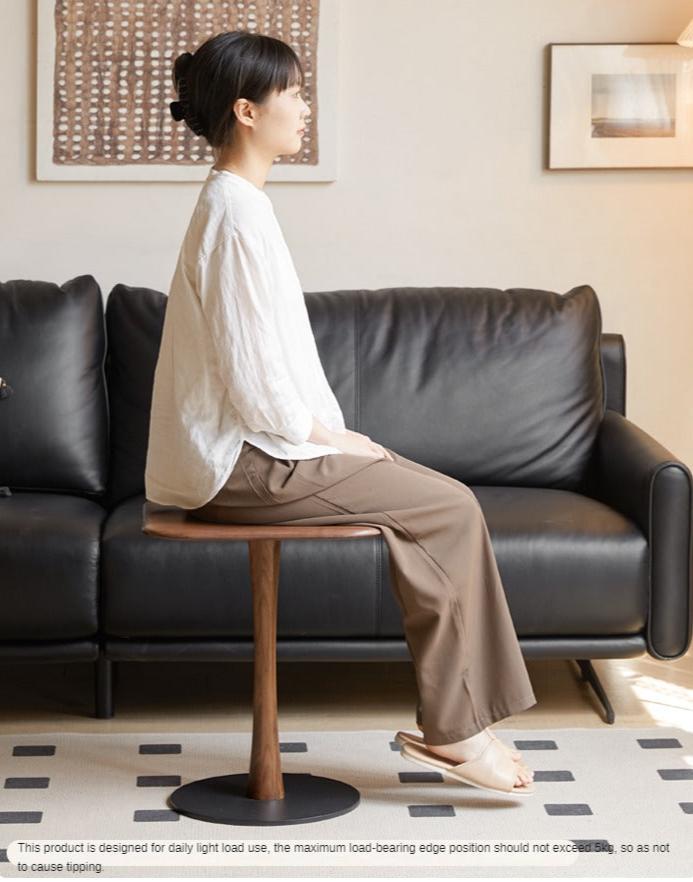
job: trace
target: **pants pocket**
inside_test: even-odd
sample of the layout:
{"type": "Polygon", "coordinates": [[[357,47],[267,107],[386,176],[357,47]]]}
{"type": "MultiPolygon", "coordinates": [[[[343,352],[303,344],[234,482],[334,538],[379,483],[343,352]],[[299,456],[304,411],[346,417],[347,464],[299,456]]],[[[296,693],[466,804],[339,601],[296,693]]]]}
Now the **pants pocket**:
{"type": "Polygon", "coordinates": [[[274,504],[276,501],[270,493],[268,488],[263,480],[259,477],[252,461],[247,460],[242,463],[242,467],[249,484],[258,497],[267,504],[274,504]]]}
{"type": "Polygon", "coordinates": [[[244,466],[249,481],[261,497],[270,504],[279,504],[294,501],[316,493],[322,489],[321,485],[304,476],[301,471],[303,460],[275,458],[259,449],[254,449],[249,456],[244,459],[244,466]]]}

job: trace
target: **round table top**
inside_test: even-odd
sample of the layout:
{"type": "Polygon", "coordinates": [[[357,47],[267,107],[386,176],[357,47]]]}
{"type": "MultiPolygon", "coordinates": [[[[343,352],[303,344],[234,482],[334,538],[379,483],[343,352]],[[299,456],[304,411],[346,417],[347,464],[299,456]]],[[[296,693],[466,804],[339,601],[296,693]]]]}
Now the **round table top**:
{"type": "Polygon", "coordinates": [[[304,539],[315,538],[338,539],[358,538],[378,535],[381,531],[377,525],[371,524],[283,525],[268,524],[264,525],[211,522],[199,520],[191,516],[188,510],[173,506],[165,506],[146,500],[143,506],[142,529],[146,534],[160,537],[191,540],[225,539],[232,540],[269,539],[304,539]]]}

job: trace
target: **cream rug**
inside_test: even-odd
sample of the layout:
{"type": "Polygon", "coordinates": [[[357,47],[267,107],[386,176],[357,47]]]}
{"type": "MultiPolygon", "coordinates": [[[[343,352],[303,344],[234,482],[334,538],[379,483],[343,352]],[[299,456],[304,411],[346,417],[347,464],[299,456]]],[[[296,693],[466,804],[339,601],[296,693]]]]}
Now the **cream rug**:
{"type": "Polygon", "coordinates": [[[535,772],[535,794],[523,797],[502,796],[463,784],[403,759],[392,731],[280,732],[282,772],[320,775],[345,781],[360,790],[361,802],[348,814],[314,823],[276,826],[242,826],[207,823],[179,815],[167,806],[166,797],[180,785],[200,778],[248,771],[251,734],[148,733],[98,734],[54,733],[0,736],[0,875],[6,878],[40,876],[45,864],[59,865],[50,875],[197,878],[240,876],[354,877],[567,876],[690,876],[693,865],[693,734],[674,728],[614,728],[606,725],[599,729],[495,730],[502,739],[520,749],[535,772]],[[35,841],[35,850],[17,851],[20,842],[35,841]],[[54,841],[46,854],[42,840],[54,841]]]}

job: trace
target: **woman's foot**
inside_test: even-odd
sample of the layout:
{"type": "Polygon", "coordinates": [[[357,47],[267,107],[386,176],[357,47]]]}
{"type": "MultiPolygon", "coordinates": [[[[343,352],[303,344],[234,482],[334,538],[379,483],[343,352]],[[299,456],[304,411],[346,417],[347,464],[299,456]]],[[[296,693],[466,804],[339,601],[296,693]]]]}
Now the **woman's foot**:
{"type": "Polygon", "coordinates": [[[513,748],[508,747],[504,742],[497,738],[497,737],[494,733],[487,729],[486,731],[490,733],[491,737],[498,741],[505,751],[516,761],[521,762],[522,760],[522,756],[520,752],[513,748]]]}
{"type": "MultiPolygon", "coordinates": [[[[430,745],[425,743],[426,749],[448,759],[464,762],[475,758],[486,746],[492,737],[487,728],[466,739],[449,744],[441,745],[430,745]]],[[[533,780],[533,772],[521,760],[515,760],[517,767],[517,776],[516,785],[530,784],[533,780]]]]}
{"type": "MultiPolygon", "coordinates": [[[[520,752],[513,748],[511,748],[501,740],[490,730],[486,729],[485,731],[489,732],[492,738],[498,741],[501,746],[511,757],[511,758],[517,762],[522,762],[522,756],[520,752]]],[[[423,728],[417,717],[417,727],[423,735],[423,728]]]]}

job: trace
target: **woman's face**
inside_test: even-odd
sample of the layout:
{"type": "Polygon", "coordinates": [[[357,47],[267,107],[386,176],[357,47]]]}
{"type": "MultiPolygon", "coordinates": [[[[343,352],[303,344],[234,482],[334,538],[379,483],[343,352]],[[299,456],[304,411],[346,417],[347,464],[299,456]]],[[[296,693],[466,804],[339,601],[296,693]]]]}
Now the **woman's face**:
{"type": "Polygon", "coordinates": [[[273,92],[262,105],[258,106],[259,111],[253,137],[257,147],[264,153],[273,157],[279,155],[293,154],[300,151],[303,135],[300,130],[305,128],[310,109],[304,100],[300,83],[288,88],[281,92],[273,92]]]}

